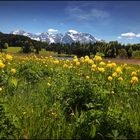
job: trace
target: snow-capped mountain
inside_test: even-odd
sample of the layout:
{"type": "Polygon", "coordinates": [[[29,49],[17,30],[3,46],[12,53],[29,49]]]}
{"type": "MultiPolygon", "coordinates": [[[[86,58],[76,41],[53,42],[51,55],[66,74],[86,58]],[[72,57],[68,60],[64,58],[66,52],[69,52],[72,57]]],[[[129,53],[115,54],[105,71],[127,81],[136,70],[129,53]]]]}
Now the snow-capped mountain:
{"type": "Polygon", "coordinates": [[[13,31],[9,34],[20,35],[27,36],[28,37],[35,40],[40,41],[39,35],[37,34],[35,34],[23,31],[24,30],[18,30],[20,29],[13,31]]]}
{"type": "Polygon", "coordinates": [[[84,44],[85,43],[95,43],[97,41],[91,34],[78,32],[74,30],[70,30],[63,35],[64,34],[58,33],[52,33],[44,32],[39,34],[35,34],[23,31],[24,30],[14,30],[16,31],[12,31],[11,34],[20,35],[26,36],[32,39],[40,41],[46,41],[50,43],[50,44],[53,43],[68,43],[70,44],[74,42],[79,42],[84,44]]]}
{"type": "Polygon", "coordinates": [[[91,35],[87,33],[81,33],[74,30],[69,30],[64,36],[62,40],[62,42],[67,43],[77,42],[84,43],[95,43],[96,41],[96,39],[91,35]]]}

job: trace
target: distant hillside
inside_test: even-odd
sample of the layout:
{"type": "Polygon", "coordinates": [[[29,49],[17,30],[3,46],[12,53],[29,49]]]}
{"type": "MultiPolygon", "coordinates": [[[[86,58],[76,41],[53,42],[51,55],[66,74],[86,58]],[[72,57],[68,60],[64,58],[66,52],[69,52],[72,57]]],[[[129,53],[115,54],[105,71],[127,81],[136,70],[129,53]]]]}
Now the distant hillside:
{"type": "Polygon", "coordinates": [[[26,42],[30,42],[34,44],[34,43],[39,42],[34,40],[33,40],[28,37],[20,35],[6,34],[2,33],[1,31],[0,34],[0,43],[8,43],[10,47],[11,46],[20,46],[18,47],[24,46],[22,45],[26,42]]]}

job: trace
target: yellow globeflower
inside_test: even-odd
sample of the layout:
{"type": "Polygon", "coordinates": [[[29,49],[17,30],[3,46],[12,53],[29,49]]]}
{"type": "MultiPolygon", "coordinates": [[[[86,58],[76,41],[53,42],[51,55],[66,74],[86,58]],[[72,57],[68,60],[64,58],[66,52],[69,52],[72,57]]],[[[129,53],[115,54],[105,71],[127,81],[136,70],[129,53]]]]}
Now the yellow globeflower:
{"type": "Polygon", "coordinates": [[[52,85],[49,83],[46,84],[50,87],[52,85]]]}
{"type": "Polygon", "coordinates": [[[133,71],[131,74],[131,76],[137,76],[137,72],[133,71]]]}
{"type": "Polygon", "coordinates": [[[76,58],[74,59],[73,60],[74,63],[78,62],[78,59],[76,58]]]}
{"type": "Polygon", "coordinates": [[[107,64],[104,62],[100,62],[99,65],[101,66],[105,66],[107,64]]]}
{"type": "Polygon", "coordinates": [[[127,65],[126,62],[123,66],[124,67],[128,66],[127,65]]]}
{"type": "Polygon", "coordinates": [[[2,91],[2,88],[0,86],[0,91],[2,91]]]}
{"type": "Polygon", "coordinates": [[[11,61],[13,58],[11,55],[7,54],[6,56],[6,60],[7,60],[11,61]]]}
{"type": "Polygon", "coordinates": [[[88,57],[86,54],[85,59],[89,59],[89,55],[88,57]]]}
{"type": "Polygon", "coordinates": [[[138,82],[138,77],[134,76],[133,75],[132,80],[138,82]]]}
{"type": "Polygon", "coordinates": [[[14,69],[11,69],[11,71],[14,75],[16,73],[16,69],[12,68],[14,69]]]}
{"type": "Polygon", "coordinates": [[[117,67],[116,71],[118,74],[122,72],[122,68],[121,67],[117,67]]]}
{"type": "Polygon", "coordinates": [[[91,58],[90,60],[89,58],[88,63],[90,65],[94,64],[94,62],[91,58]]]}
{"type": "Polygon", "coordinates": [[[71,61],[67,59],[66,62],[67,63],[69,63],[71,61]]]}
{"type": "Polygon", "coordinates": [[[130,84],[136,84],[138,81],[138,77],[134,76],[132,77],[130,82],[132,83],[130,84]]]}
{"type": "Polygon", "coordinates": [[[91,77],[87,76],[86,75],[86,79],[89,79],[91,77]]]}
{"type": "Polygon", "coordinates": [[[5,67],[5,63],[4,65],[1,61],[0,64],[0,68],[4,68],[5,67]]]}
{"type": "Polygon", "coordinates": [[[123,81],[123,78],[121,77],[118,78],[119,81],[123,81]]]}
{"type": "Polygon", "coordinates": [[[77,59],[77,56],[74,56],[74,59],[77,59]]]}
{"type": "Polygon", "coordinates": [[[112,68],[116,67],[116,63],[109,63],[105,66],[111,68],[112,68]]]}
{"type": "Polygon", "coordinates": [[[101,67],[102,68],[98,67],[98,71],[102,73],[106,70],[105,69],[101,67]]]}
{"type": "Polygon", "coordinates": [[[65,64],[64,63],[63,68],[67,68],[68,66],[69,65],[65,64]]]}
{"type": "Polygon", "coordinates": [[[112,68],[112,64],[110,63],[105,66],[111,68],[112,68]]]}
{"type": "Polygon", "coordinates": [[[117,77],[118,76],[117,72],[114,72],[112,75],[112,77],[117,77]]]}
{"type": "Polygon", "coordinates": [[[67,67],[70,69],[73,67],[71,66],[67,67]]]}
{"type": "Polygon", "coordinates": [[[95,71],[95,68],[91,68],[91,71],[95,71]]]}
{"type": "Polygon", "coordinates": [[[96,68],[97,67],[95,63],[94,65],[93,63],[92,68],[96,68]]]}
{"type": "Polygon", "coordinates": [[[80,62],[76,62],[76,66],[80,66],[80,62]]]}
{"type": "Polygon", "coordinates": [[[111,63],[113,69],[113,67],[116,67],[116,63],[111,63]]]}
{"type": "Polygon", "coordinates": [[[84,63],[84,57],[81,57],[80,60],[80,62],[84,63]]]}
{"type": "Polygon", "coordinates": [[[86,58],[84,61],[86,63],[88,63],[89,59],[86,58]]]}
{"type": "Polygon", "coordinates": [[[101,56],[95,55],[94,60],[99,61],[103,60],[102,59],[101,56]]]}
{"type": "Polygon", "coordinates": [[[110,76],[108,76],[108,80],[111,81],[114,79],[110,76]]]}
{"type": "Polygon", "coordinates": [[[56,60],[52,62],[55,64],[59,64],[59,62],[60,61],[56,60]]]}

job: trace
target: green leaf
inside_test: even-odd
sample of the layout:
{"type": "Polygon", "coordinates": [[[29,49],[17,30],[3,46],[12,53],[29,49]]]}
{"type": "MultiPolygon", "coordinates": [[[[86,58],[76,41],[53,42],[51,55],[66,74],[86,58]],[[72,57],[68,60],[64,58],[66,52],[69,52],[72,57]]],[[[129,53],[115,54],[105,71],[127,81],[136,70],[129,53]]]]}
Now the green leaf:
{"type": "Polygon", "coordinates": [[[94,138],[96,133],[96,126],[94,125],[92,125],[90,132],[91,137],[94,138]]]}
{"type": "Polygon", "coordinates": [[[17,79],[16,78],[12,78],[11,81],[12,84],[16,87],[17,87],[17,79]]]}

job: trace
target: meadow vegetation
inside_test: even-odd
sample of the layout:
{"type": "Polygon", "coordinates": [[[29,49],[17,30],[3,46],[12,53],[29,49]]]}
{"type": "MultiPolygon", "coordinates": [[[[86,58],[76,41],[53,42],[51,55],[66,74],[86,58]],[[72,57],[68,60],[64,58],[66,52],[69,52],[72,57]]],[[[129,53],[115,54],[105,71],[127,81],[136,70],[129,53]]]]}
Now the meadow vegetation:
{"type": "Polygon", "coordinates": [[[73,60],[61,60],[51,57],[36,57],[35,55],[27,56],[17,56],[1,53],[0,56],[0,139],[78,139],[85,138],[106,139],[104,138],[113,139],[140,139],[140,84],[139,80],[140,76],[140,66],[132,66],[125,64],[117,64],[111,61],[103,62],[101,57],[97,55],[92,59],[86,56],[79,59],[75,56],[73,60]]]}

